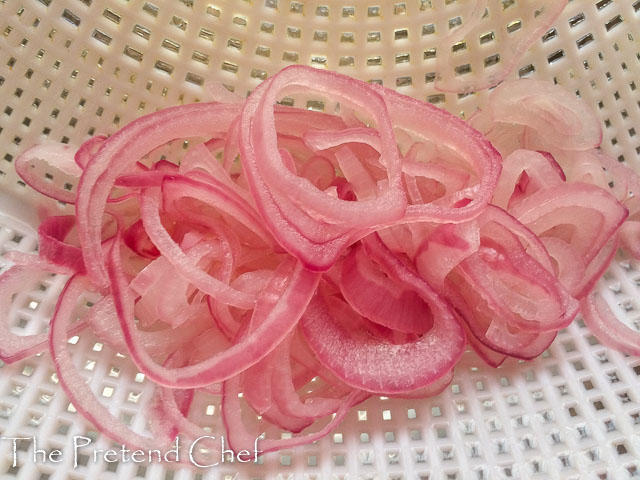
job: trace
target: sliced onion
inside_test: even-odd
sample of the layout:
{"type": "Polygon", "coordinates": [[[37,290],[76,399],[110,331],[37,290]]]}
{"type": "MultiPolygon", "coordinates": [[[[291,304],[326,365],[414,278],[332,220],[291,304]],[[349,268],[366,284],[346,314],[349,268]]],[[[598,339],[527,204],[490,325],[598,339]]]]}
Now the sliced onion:
{"type": "Polygon", "coordinates": [[[576,97],[574,93],[560,86],[543,81],[526,79],[528,80],[505,81],[492,91],[490,101],[481,114],[489,117],[484,119],[476,118],[472,123],[479,126],[482,121],[490,130],[480,129],[491,138],[495,127],[496,134],[501,126],[506,127],[513,133],[513,126],[524,126],[534,132],[523,132],[530,137],[525,139],[526,147],[538,150],[548,150],[540,144],[546,144],[563,150],[578,151],[588,150],[599,146],[603,137],[599,119],[588,105],[576,97]]]}
{"type": "Polygon", "coordinates": [[[76,209],[78,228],[86,268],[93,283],[100,287],[106,286],[108,282],[103,252],[100,247],[101,230],[93,219],[102,219],[108,197],[117,177],[155,148],[177,138],[205,136],[210,132],[226,128],[238,114],[239,107],[234,105],[223,105],[201,103],[170,108],[150,114],[131,123],[107,139],[102,145],[84,171],[78,186],[76,209]]]}
{"type": "MultiPolygon", "coordinates": [[[[256,435],[265,434],[258,447],[263,453],[315,441],[334,429],[352,407],[373,394],[414,399],[437,394],[451,382],[455,365],[469,344],[488,365],[499,366],[508,356],[529,360],[541,354],[581,308],[596,334],[615,347],[637,354],[636,333],[615,320],[601,299],[588,296],[621,245],[639,257],[635,244],[640,232],[640,177],[597,149],[602,137],[597,117],[570,92],[535,81],[507,81],[489,95],[489,102],[467,122],[426,103],[342,75],[295,65],[269,78],[244,100],[220,91],[212,93],[221,102],[175,107],[147,115],[109,136],[92,137],[79,148],[42,146],[26,151],[16,162],[20,176],[46,196],[75,205],[76,216],[49,216],[40,225],[38,255],[9,251],[5,257],[16,264],[0,277],[0,304],[4,304],[4,322],[0,322],[0,358],[9,363],[47,349],[45,334],[18,336],[9,325],[16,293],[29,290],[44,272],[73,275],[60,298],[49,332],[49,346],[63,387],[80,412],[113,440],[146,448],[152,441],[119,423],[89,389],[72,361],[65,339],[89,326],[101,341],[126,354],[156,388],[147,419],[155,442],[168,446],[177,435],[192,441],[209,432],[191,419],[202,394],[220,401],[224,427],[232,448],[253,450],[256,435]],[[314,91],[336,115],[276,105],[282,96],[314,91]],[[85,290],[100,299],[76,322],[75,307],[85,290]]],[[[486,0],[462,6],[464,23],[453,35],[465,35],[494,20],[483,13],[501,6],[498,0],[486,0]]],[[[540,15],[528,19],[502,65],[508,67],[514,55],[561,6],[544,1],[540,15]]],[[[220,451],[211,439],[203,441],[211,457],[220,451]]]]}
{"type": "Polygon", "coordinates": [[[65,189],[65,185],[75,185],[82,171],[74,161],[74,150],[71,145],[51,143],[36,146],[27,150],[15,160],[16,171],[23,181],[40,193],[46,196],[65,203],[75,203],[76,197],[75,192],[65,189]]]}
{"type": "Polygon", "coordinates": [[[568,240],[587,262],[591,261],[616,232],[628,215],[628,210],[615,199],[612,195],[598,187],[586,184],[564,184],[537,191],[520,202],[510,212],[537,235],[544,236],[556,236],[568,240]],[[569,229],[562,229],[567,224],[569,229]]]}
{"type": "Polygon", "coordinates": [[[631,328],[620,321],[614,314],[607,303],[601,295],[594,293],[582,299],[581,310],[585,323],[598,340],[605,345],[628,355],[640,356],[640,332],[631,328]]]}
{"type": "Polygon", "coordinates": [[[148,449],[161,447],[153,438],[145,437],[132,430],[111,414],[107,408],[99,401],[75,366],[67,345],[67,332],[72,324],[73,315],[78,300],[87,287],[86,282],[80,277],[72,277],[65,287],[56,306],[56,311],[52,319],[49,335],[49,347],[59,381],[66,394],[75,407],[77,411],[90,421],[104,434],[115,441],[136,448],[148,449]]]}
{"type": "Polygon", "coordinates": [[[192,388],[220,382],[245,370],[266,356],[293,328],[302,314],[317,285],[319,278],[318,274],[306,270],[291,260],[283,262],[276,274],[257,300],[251,321],[258,325],[252,334],[227,350],[214,355],[199,364],[175,369],[167,369],[155,363],[140,342],[139,335],[134,325],[133,306],[133,296],[121,271],[120,256],[116,248],[112,248],[110,255],[109,270],[112,291],[120,325],[133,360],[144,374],[158,384],[175,388],[192,388]]]}
{"type": "Polygon", "coordinates": [[[85,272],[85,268],[80,247],[63,242],[75,224],[75,216],[53,216],[44,220],[40,225],[38,229],[39,245],[39,254],[41,258],[55,264],[71,269],[73,272],[82,274],[85,272]]]}
{"type": "Polygon", "coordinates": [[[418,139],[426,139],[447,146],[456,151],[477,174],[479,181],[474,187],[460,192],[457,201],[465,199],[469,202],[458,207],[455,203],[446,207],[430,204],[416,204],[408,206],[405,220],[444,222],[455,223],[473,218],[483,211],[490,200],[499,178],[501,167],[501,159],[499,154],[491,144],[476,130],[460,119],[430,104],[399,94],[393,90],[377,87],[376,90],[383,96],[394,126],[407,132],[418,139]]]}
{"type": "Polygon", "coordinates": [[[384,101],[373,90],[347,77],[310,68],[291,66],[260,85],[246,102],[242,113],[240,146],[243,157],[243,168],[253,195],[263,219],[283,246],[307,266],[320,271],[328,269],[335,261],[341,250],[354,240],[347,232],[355,227],[366,228],[400,218],[404,212],[406,201],[401,187],[400,164],[391,126],[384,101]],[[375,119],[381,142],[380,162],[387,168],[388,187],[377,199],[361,202],[348,202],[333,198],[318,190],[306,179],[298,177],[285,167],[277,144],[274,105],[282,90],[318,88],[319,84],[323,86],[322,91],[364,110],[375,119]],[[285,213],[279,205],[286,198],[292,198],[307,210],[315,211],[325,222],[316,221],[316,227],[320,232],[327,228],[326,223],[335,224],[349,222],[350,227],[343,227],[343,233],[336,237],[329,234],[327,240],[316,243],[309,241],[306,236],[291,225],[292,221],[299,218],[304,213],[292,207],[285,213]],[[274,196],[277,192],[284,196],[277,202],[274,196]]]}
{"type": "Polygon", "coordinates": [[[341,265],[340,288],[345,299],[356,312],[373,322],[399,332],[423,334],[431,329],[433,325],[432,313],[427,305],[417,293],[396,282],[385,274],[365,252],[363,246],[356,246],[345,258],[341,265]]]}

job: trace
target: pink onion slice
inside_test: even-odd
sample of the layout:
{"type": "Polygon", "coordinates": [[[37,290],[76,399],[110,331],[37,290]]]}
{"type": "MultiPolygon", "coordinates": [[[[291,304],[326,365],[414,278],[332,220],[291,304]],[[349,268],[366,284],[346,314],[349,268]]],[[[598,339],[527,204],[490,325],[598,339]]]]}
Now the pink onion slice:
{"type": "Polygon", "coordinates": [[[205,293],[228,304],[244,308],[249,308],[253,306],[254,300],[251,296],[234,289],[228,285],[200,269],[173,240],[162,224],[159,211],[161,194],[159,190],[154,191],[148,190],[142,194],[140,209],[143,224],[149,237],[158,250],[176,268],[177,272],[205,293]]]}
{"type": "MultiPolygon", "coordinates": [[[[511,127],[520,125],[532,130],[536,137],[525,140],[528,144],[524,147],[536,150],[549,150],[543,146],[548,145],[564,150],[575,151],[585,151],[599,146],[602,139],[602,133],[600,121],[588,104],[577,98],[574,93],[562,87],[548,82],[526,79],[502,82],[492,93],[489,101],[482,114],[488,116],[490,125],[501,124],[510,126],[510,131],[515,131],[511,127]]],[[[491,131],[481,130],[486,134],[491,131]]],[[[475,124],[480,119],[474,119],[475,124]]]]}
{"type": "Polygon", "coordinates": [[[488,365],[494,368],[499,367],[508,357],[507,355],[497,352],[481,342],[469,328],[467,324],[464,323],[467,341],[475,353],[488,365]]]}
{"type": "Polygon", "coordinates": [[[436,288],[440,289],[444,287],[445,280],[449,273],[465,259],[476,252],[480,246],[480,230],[477,222],[467,222],[459,224],[444,224],[432,232],[423,242],[415,257],[416,267],[421,276],[436,288]]]}
{"type": "Polygon", "coordinates": [[[313,419],[290,415],[282,411],[280,405],[276,400],[276,394],[272,391],[273,377],[279,374],[275,372],[276,368],[274,357],[276,349],[272,354],[243,373],[244,396],[251,407],[260,415],[271,423],[276,425],[283,430],[295,433],[299,433],[313,423],[313,419]]]}
{"type": "MultiPolygon", "coordinates": [[[[456,310],[466,323],[468,330],[475,339],[486,347],[495,352],[521,359],[530,360],[541,354],[551,343],[556,335],[555,331],[538,333],[519,330],[510,326],[492,311],[481,296],[472,289],[467,290],[463,295],[451,288],[447,293],[447,298],[454,306],[456,310]]],[[[485,356],[482,351],[481,356],[485,356]]]]}
{"type": "Polygon", "coordinates": [[[40,193],[46,196],[65,203],[75,203],[76,193],[66,189],[64,185],[75,185],[82,171],[74,161],[74,151],[71,145],[52,143],[35,146],[27,150],[15,160],[16,171],[23,181],[40,193]]]}
{"type": "Polygon", "coordinates": [[[561,238],[553,237],[544,237],[540,239],[549,253],[557,265],[557,269],[555,273],[558,279],[567,289],[574,298],[579,298],[580,286],[585,278],[586,266],[584,260],[576,250],[567,242],[561,238]]]}
{"type": "MultiPolygon", "coordinates": [[[[175,176],[170,178],[165,177],[162,183],[163,200],[165,204],[175,204],[176,200],[182,200],[186,197],[193,198],[222,213],[227,223],[232,219],[243,225],[270,246],[273,242],[272,238],[263,224],[255,209],[243,198],[223,183],[211,177],[197,178],[188,178],[175,176]]],[[[238,227],[233,230],[239,231],[238,227]]]]}
{"type": "Polygon", "coordinates": [[[501,325],[507,325],[512,329],[539,332],[556,330],[567,325],[577,313],[578,305],[555,276],[552,262],[543,244],[525,227],[503,210],[496,207],[490,207],[477,220],[462,228],[464,224],[454,227],[442,226],[427,238],[416,259],[418,270],[435,285],[466,321],[474,335],[481,340],[494,317],[502,319],[501,325]],[[432,271],[431,264],[439,258],[452,259],[440,270],[432,271]]]}
{"type": "Polygon", "coordinates": [[[344,382],[356,388],[374,393],[401,393],[425,387],[439,378],[452,368],[464,349],[464,333],[447,304],[423,281],[389,251],[378,237],[372,236],[365,245],[374,259],[400,282],[414,289],[431,309],[433,318],[433,327],[414,342],[396,345],[380,338],[375,338],[362,331],[348,329],[349,318],[358,315],[337,297],[330,299],[318,294],[312,300],[301,321],[301,327],[307,342],[322,364],[344,382]],[[405,372],[402,376],[397,375],[399,371],[405,372]]]}
{"type": "Polygon", "coordinates": [[[403,222],[412,221],[426,221],[454,223],[471,219],[480,214],[489,202],[498,181],[501,169],[501,156],[481,133],[459,118],[426,102],[422,102],[389,89],[373,85],[384,100],[395,128],[404,130],[418,140],[424,139],[446,146],[456,151],[476,174],[479,180],[474,187],[462,192],[463,196],[457,200],[467,199],[467,203],[460,206],[453,205],[447,208],[431,204],[423,204],[409,205],[403,222]]]}
{"type": "Polygon", "coordinates": [[[631,255],[636,259],[640,259],[640,221],[627,221],[621,226],[620,233],[620,239],[622,247],[631,255]]]}
{"type": "Polygon", "coordinates": [[[272,386],[275,397],[275,401],[281,411],[288,416],[312,420],[318,419],[332,414],[338,410],[344,402],[344,398],[339,398],[324,397],[320,395],[307,395],[303,402],[296,390],[292,375],[291,361],[288,354],[288,349],[283,348],[284,353],[279,350],[277,355],[282,361],[282,368],[275,369],[272,379],[272,386]]]}
{"type": "Polygon", "coordinates": [[[597,281],[602,277],[614,258],[619,246],[619,240],[617,236],[615,236],[608,241],[586,267],[583,280],[579,285],[577,289],[576,298],[582,298],[588,294],[594,287],[597,281]]]}
{"type": "Polygon", "coordinates": [[[85,141],[76,152],[74,156],[74,160],[79,167],[84,170],[107,138],[107,136],[101,135],[97,135],[85,141]]]}
{"type": "MultiPolygon", "coordinates": [[[[205,316],[201,316],[177,329],[167,327],[150,331],[138,331],[138,337],[143,348],[153,357],[164,356],[166,352],[175,350],[188,343],[199,334],[211,326],[210,320],[205,316]]],[[[118,323],[117,311],[112,297],[108,295],[100,299],[92,308],[85,319],[87,324],[94,333],[115,351],[122,352],[127,352],[127,345],[121,330],[113,327],[118,323]]]]}
{"type": "Polygon", "coordinates": [[[36,254],[32,254],[21,252],[17,250],[12,250],[3,255],[4,259],[8,260],[16,265],[35,269],[52,273],[53,274],[68,275],[70,276],[76,274],[75,270],[69,267],[60,265],[41,258],[36,254]]]}
{"type": "MultiPolygon", "coordinates": [[[[174,442],[176,437],[180,435],[180,442],[191,444],[197,440],[201,449],[194,451],[194,460],[202,465],[211,465],[221,458],[220,443],[211,438],[202,438],[211,434],[208,427],[202,427],[187,417],[196,392],[192,390],[173,390],[159,386],[154,389],[154,395],[150,407],[150,412],[156,418],[162,418],[161,422],[156,421],[151,423],[151,433],[161,441],[167,443],[174,442]]],[[[180,348],[172,353],[164,363],[164,367],[173,367],[184,366],[190,359],[190,351],[186,348],[180,348]]],[[[194,466],[189,457],[183,456],[180,460],[187,465],[194,466]]]]}
{"type": "Polygon", "coordinates": [[[628,210],[609,193],[595,185],[577,184],[565,184],[540,190],[525,198],[511,209],[511,213],[538,236],[557,236],[569,241],[587,262],[591,261],[617,231],[628,215],[628,210]],[[563,230],[564,224],[570,227],[563,230]]]}
{"type": "Polygon", "coordinates": [[[444,375],[453,365],[462,351],[464,337],[461,330],[458,332],[439,318],[434,318],[434,327],[416,342],[406,344],[396,345],[380,338],[374,338],[362,331],[348,331],[349,317],[357,315],[340,300],[334,297],[335,307],[330,309],[325,298],[317,294],[311,302],[301,321],[302,330],[309,345],[323,365],[343,381],[353,387],[373,393],[401,393],[425,387],[444,375]],[[458,353],[452,363],[450,355],[452,351],[458,353]]]}
{"type": "Polygon", "coordinates": [[[301,176],[308,179],[317,189],[324,191],[336,180],[335,170],[334,166],[328,158],[324,156],[316,155],[306,162],[300,172],[301,176]]]}
{"type": "Polygon", "coordinates": [[[239,106],[199,103],[190,105],[168,108],[145,116],[129,124],[107,139],[85,169],[78,186],[76,209],[78,228],[85,263],[89,276],[94,284],[100,287],[106,286],[108,282],[103,252],[100,247],[101,235],[100,227],[93,219],[102,218],[107,200],[117,177],[155,148],[177,138],[200,137],[227,127],[239,113],[239,106]]]}
{"type": "Polygon", "coordinates": [[[605,345],[628,355],[640,356],[640,332],[631,328],[620,321],[611,310],[609,306],[602,296],[595,293],[593,293],[583,299],[581,305],[581,310],[585,323],[600,342],[605,345]]]}
{"type": "Polygon", "coordinates": [[[562,170],[552,157],[533,151],[520,149],[515,151],[504,159],[502,173],[491,203],[507,210],[511,202],[542,188],[558,185],[564,182],[564,174],[562,170]],[[526,183],[522,180],[526,179],[526,183]]]}
{"type": "Polygon", "coordinates": [[[85,270],[84,262],[82,256],[81,250],[79,247],[63,242],[75,224],[75,216],[52,216],[44,220],[40,225],[38,229],[39,245],[39,254],[42,259],[47,260],[57,265],[66,267],[77,273],[83,274],[85,270]]]}
{"type": "Polygon", "coordinates": [[[421,399],[437,395],[443,392],[452,382],[454,375],[454,371],[453,369],[426,387],[412,391],[389,395],[393,398],[412,399],[421,399]]]}
{"type": "MultiPolygon", "coordinates": [[[[383,100],[369,87],[348,77],[303,66],[290,66],[259,86],[245,104],[240,127],[240,146],[243,157],[243,168],[262,218],[285,248],[309,267],[320,271],[328,269],[335,261],[341,249],[352,241],[347,233],[355,227],[365,228],[401,218],[407,203],[401,187],[400,163],[392,129],[383,100]],[[388,188],[375,200],[360,202],[346,202],[338,198],[334,198],[319,190],[306,179],[297,176],[285,167],[277,145],[276,124],[274,105],[281,91],[285,89],[317,89],[320,84],[322,94],[328,94],[365,111],[375,119],[381,142],[380,162],[387,168],[388,188]],[[274,196],[277,192],[293,199],[306,209],[315,211],[327,222],[333,224],[349,222],[350,228],[344,227],[344,234],[335,240],[317,244],[309,241],[304,234],[291,227],[290,223],[296,216],[295,209],[285,213],[279,208],[274,196]]],[[[327,228],[319,221],[316,228],[327,228]]]]}
{"type": "Polygon", "coordinates": [[[433,325],[432,314],[428,306],[417,293],[396,282],[385,274],[365,252],[363,246],[354,246],[351,251],[341,263],[340,288],[342,294],[351,307],[360,315],[375,323],[400,332],[422,334],[430,330],[433,325]]]}
{"type": "Polygon", "coordinates": [[[224,382],[222,401],[222,414],[230,447],[235,451],[247,450],[252,452],[257,442],[261,454],[283,449],[291,448],[313,442],[325,436],[339,425],[352,407],[366,399],[369,395],[364,392],[354,391],[347,397],[328,423],[318,430],[309,434],[282,439],[272,439],[268,438],[263,440],[258,438],[261,432],[257,431],[249,431],[242,417],[242,405],[238,394],[241,393],[241,382],[238,377],[234,377],[224,382]]]}

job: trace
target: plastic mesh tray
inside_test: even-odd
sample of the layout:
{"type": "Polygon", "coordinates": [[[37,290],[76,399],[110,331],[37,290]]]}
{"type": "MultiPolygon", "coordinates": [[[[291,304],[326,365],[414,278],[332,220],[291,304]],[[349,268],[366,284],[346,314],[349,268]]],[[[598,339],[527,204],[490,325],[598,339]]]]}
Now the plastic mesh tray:
{"type": "MultiPolygon", "coordinates": [[[[17,179],[11,162],[23,149],[44,140],[78,143],[95,133],[109,133],[136,117],[159,108],[206,98],[202,85],[205,80],[218,80],[243,95],[286,64],[297,62],[335,70],[363,79],[376,81],[464,116],[481,104],[487,93],[466,95],[444,94],[434,89],[438,41],[450,26],[458,25],[469,2],[450,0],[373,1],[197,0],[0,0],[0,253],[13,249],[31,251],[36,247],[34,194],[17,179]]],[[[39,448],[63,450],[63,463],[33,462],[31,441],[17,442],[17,467],[12,467],[11,441],[0,441],[0,478],[13,479],[241,479],[492,479],[513,478],[617,480],[640,476],[640,360],[601,347],[579,319],[561,333],[545,354],[534,362],[507,361],[499,370],[486,367],[472,352],[464,354],[451,387],[435,398],[407,401],[372,399],[353,409],[335,433],[314,444],[264,456],[261,464],[226,464],[197,472],[167,470],[166,465],[94,462],[89,449],[75,469],[70,451],[74,434],[95,438],[94,449],[107,449],[111,441],[101,437],[75,411],[59,388],[48,354],[0,368],[0,435],[4,437],[37,437],[39,448]]],[[[519,63],[512,75],[549,79],[573,89],[596,109],[604,126],[603,150],[640,170],[640,43],[640,0],[572,0],[558,20],[519,63]]],[[[151,385],[128,362],[86,334],[72,341],[75,358],[91,385],[115,413],[141,430],[151,385]]],[[[640,326],[640,264],[619,256],[598,286],[623,321],[640,326]]],[[[51,276],[16,297],[10,312],[17,332],[43,332],[64,279],[51,276]]],[[[214,428],[220,424],[217,410],[204,403],[196,405],[196,415],[214,428]]],[[[483,44],[481,54],[488,59],[502,48],[498,42],[483,44]]],[[[505,12],[526,0],[500,0],[505,12]]],[[[516,20],[505,15],[506,27],[516,20]]]]}

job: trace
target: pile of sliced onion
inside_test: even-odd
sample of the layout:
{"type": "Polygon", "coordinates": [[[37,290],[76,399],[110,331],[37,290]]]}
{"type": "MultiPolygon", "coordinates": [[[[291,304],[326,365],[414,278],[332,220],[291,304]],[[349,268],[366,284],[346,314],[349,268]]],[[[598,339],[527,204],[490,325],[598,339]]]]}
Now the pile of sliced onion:
{"type": "Polygon", "coordinates": [[[558,86],[526,80],[502,83],[468,123],[431,105],[334,73],[293,65],[263,83],[244,101],[237,98],[170,108],[140,118],[110,136],[93,137],[77,149],[45,144],[26,151],[15,163],[21,178],[44,196],[75,206],[75,215],[46,217],[39,228],[39,254],[7,254],[15,265],[0,277],[1,328],[0,357],[7,363],[47,350],[47,334],[16,336],[7,321],[13,296],[43,274],[52,273],[70,276],[51,321],[48,343],[61,384],[78,410],[113,440],[145,449],[152,441],[121,423],[98,400],[75,367],[66,339],[88,328],[116,351],[126,354],[157,387],[148,418],[155,448],[179,435],[193,439],[207,433],[190,415],[196,394],[218,397],[228,440],[236,451],[252,449],[256,436],[267,432],[260,449],[267,452],[314,441],[331,431],[354,405],[373,395],[413,398],[437,394],[450,383],[455,365],[468,345],[493,367],[510,357],[533,360],[580,311],[601,341],[628,353],[640,353],[640,333],[627,334],[601,299],[589,296],[620,244],[639,259],[640,181],[632,171],[598,151],[601,133],[598,120],[585,104],[558,86]],[[313,92],[328,105],[340,104],[332,115],[278,105],[284,95],[313,92]],[[85,292],[101,297],[79,321],[75,306],[85,292]],[[42,178],[43,171],[57,174],[78,188],[70,190],[42,178]],[[179,155],[168,146],[186,140],[190,147],[179,155]]]}

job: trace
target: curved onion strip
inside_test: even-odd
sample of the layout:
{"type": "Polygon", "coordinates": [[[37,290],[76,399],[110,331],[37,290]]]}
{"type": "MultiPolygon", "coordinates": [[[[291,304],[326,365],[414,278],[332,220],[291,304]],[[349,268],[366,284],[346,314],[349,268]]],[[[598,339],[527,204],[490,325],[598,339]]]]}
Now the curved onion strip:
{"type": "Polygon", "coordinates": [[[60,384],[78,412],[95,425],[101,432],[111,439],[119,443],[126,444],[132,448],[150,449],[163,447],[153,438],[145,437],[132,430],[117,418],[113,416],[105,406],[99,401],[75,366],[67,345],[67,331],[70,327],[77,302],[87,286],[83,278],[75,276],[71,278],[65,287],[58,301],[55,313],[51,321],[51,326],[49,334],[49,346],[54,365],[60,384]]]}
{"type": "Polygon", "coordinates": [[[512,198],[522,195],[526,195],[525,188],[535,181],[539,185],[546,187],[557,185],[564,182],[562,169],[558,165],[553,158],[538,152],[520,149],[513,152],[504,159],[502,173],[492,200],[492,204],[507,209],[512,198]],[[523,177],[526,177],[527,185],[523,186],[523,177]]]}
{"type": "Polygon", "coordinates": [[[391,253],[377,236],[370,236],[365,244],[368,252],[384,269],[400,282],[413,289],[431,308],[434,321],[433,327],[415,342],[394,345],[384,340],[374,338],[361,331],[346,331],[346,324],[337,322],[333,315],[357,314],[337,299],[332,303],[339,308],[330,309],[327,300],[321,295],[315,296],[301,320],[301,328],[309,345],[323,365],[344,382],[356,388],[371,392],[400,393],[423,388],[442,376],[452,368],[464,350],[464,332],[449,307],[428,284],[422,280],[391,253]],[[401,376],[396,375],[400,368],[405,373],[401,376]]]}
{"type": "Polygon", "coordinates": [[[84,170],[107,138],[107,136],[101,135],[97,135],[85,141],[79,148],[76,152],[74,156],[74,160],[79,167],[84,170]]]}
{"type": "Polygon", "coordinates": [[[495,351],[480,341],[476,337],[471,331],[465,321],[463,322],[466,334],[467,342],[480,358],[488,365],[494,368],[498,367],[507,359],[507,355],[495,351]]]}
{"type": "Polygon", "coordinates": [[[63,242],[75,224],[75,216],[52,216],[44,220],[38,228],[39,250],[40,257],[55,264],[66,267],[77,273],[84,274],[85,268],[80,248],[63,242]]]}
{"type": "MultiPolygon", "coordinates": [[[[210,438],[201,438],[208,436],[211,432],[187,418],[187,413],[179,403],[177,397],[188,391],[188,400],[193,398],[194,391],[190,390],[173,390],[159,386],[155,389],[153,398],[149,409],[155,418],[162,418],[162,422],[152,422],[151,427],[153,435],[163,442],[167,443],[175,441],[176,436],[180,436],[182,442],[191,444],[198,439],[198,446],[207,451],[194,451],[196,461],[202,465],[205,461],[215,463],[216,459],[220,459],[220,443],[210,438]],[[206,455],[205,459],[201,455],[206,455]]],[[[181,364],[175,362],[175,354],[167,359],[164,365],[168,367],[181,364]]],[[[193,467],[191,460],[182,456],[179,463],[184,463],[193,467]]]]}
{"type": "Polygon", "coordinates": [[[564,150],[579,151],[588,150],[599,146],[602,140],[602,131],[600,122],[594,111],[584,102],[577,98],[573,92],[552,83],[536,80],[527,79],[504,82],[491,92],[487,108],[483,111],[483,115],[488,115],[492,123],[515,124],[531,128],[547,144],[564,150]]]}
{"type": "Polygon", "coordinates": [[[578,312],[578,303],[551,274],[530,257],[522,252],[509,252],[505,249],[487,249],[483,246],[478,253],[462,262],[460,269],[468,283],[469,288],[477,288],[496,316],[500,317],[512,327],[534,332],[553,331],[566,327],[578,312]]]}
{"type": "Polygon", "coordinates": [[[320,190],[326,190],[336,179],[335,169],[330,160],[323,156],[318,155],[314,156],[305,163],[300,172],[301,176],[308,179],[314,186],[320,190]]]}
{"type": "Polygon", "coordinates": [[[450,288],[447,292],[447,298],[454,306],[476,340],[495,352],[521,359],[533,359],[542,353],[550,344],[556,336],[556,332],[530,332],[514,330],[510,330],[509,325],[499,319],[493,311],[489,310],[481,297],[472,289],[467,290],[464,296],[450,288]]]}
{"type": "Polygon", "coordinates": [[[468,192],[469,204],[456,208],[446,208],[431,204],[409,205],[403,222],[424,221],[455,223],[471,219],[480,214],[490,201],[498,181],[501,169],[501,156],[483,135],[461,119],[428,103],[422,102],[389,89],[374,85],[373,86],[384,99],[395,128],[399,128],[410,133],[418,139],[425,139],[448,146],[456,151],[475,171],[479,179],[476,188],[468,192]]]}
{"type": "Polygon", "coordinates": [[[420,399],[438,395],[444,391],[452,382],[454,375],[454,371],[453,369],[426,387],[412,391],[389,395],[393,398],[412,399],[420,399]]]}
{"type": "Polygon", "coordinates": [[[30,254],[22,252],[16,250],[12,250],[4,254],[3,258],[19,266],[27,267],[56,274],[72,276],[75,272],[75,270],[66,266],[59,265],[43,259],[36,254],[30,254]]]}
{"type": "Polygon", "coordinates": [[[611,310],[608,304],[601,295],[594,293],[583,299],[581,303],[581,310],[585,323],[598,340],[603,344],[609,347],[628,355],[640,356],[640,332],[629,327],[620,321],[611,310]]]}
{"type": "Polygon", "coordinates": [[[480,231],[477,222],[467,222],[459,224],[445,224],[439,227],[429,236],[425,240],[417,252],[415,259],[417,269],[421,276],[436,288],[442,288],[448,274],[465,259],[476,252],[480,246],[480,231]]]}
{"type": "Polygon", "coordinates": [[[142,195],[140,205],[142,222],[150,239],[162,255],[171,262],[177,272],[205,293],[225,303],[243,308],[251,308],[254,303],[254,298],[244,292],[239,291],[201,270],[173,240],[162,224],[160,216],[160,200],[161,194],[160,190],[154,190],[146,189],[142,195]]]}
{"type": "Polygon", "coordinates": [[[82,172],[74,160],[74,151],[70,145],[53,143],[35,146],[27,150],[15,160],[16,171],[23,181],[41,194],[59,201],[72,204],[76,199],[76,194],[56,184],[75,183],[82,172]],[[46,179],[45,175],[51,175],[51,180],[46,179]]]}
{"type": "Polygon", "coordinates": [[[240,222],[264,241],[269,244],[273,243],[272,238],[262,223],[255,209],[251,206],[240,196],[235,194],[222,183],[209,177],[198,179],[180,177],[164,178],[162,185],[163,194],[166,200],[173,200],[184,197],[191,197],[216,208],[240,222]]]}
{"type": "Polygon", "coordinates": [[[374,149],[379,152],[381,151],[381,140],[378,131],[371,128],[363,127],[353,127],[340,130],[310,130],[304,133],[303,138],[305,143],[314,150],[325,150],[348,143],[363,143],[369,145],[374,149]]]}
{"type": "Polygon", "coordinates": [[[557,265],[557,270],[556,275],[558,279],[568,290],[575,299],[579,291],[579,287],[584,280],[586,268],[584,261],[575,249],[569,243],[562,239],[554,237],[543,237],[541,240],[545,246],[550,255],[555,261],[557,265]]]}
{"type": "Polygon", "coordinates": [[[365,252],[363,246],[355,246],[347,256],[343,259],[340,270],[340,289],[345,299],[356,312],[371,321],[378,324],[399,332],[422,334],[430,330],[433,325],[433,319],[429,308],[417,293],[396,282],[384,274],[370,257],[365,252]]]}
{"type": "Polygon", "coordinates": [[[271,380],[272,389],[275,401],[279,408],[285,415],[295,417],[314,420],[336,412],[345,400],[341,398],[332,398],[317,396],[308,396],[303,404],[295,388],[290,353],[291,342],[293,337],[291,336],[273,351],[275,366],[271,380]]]}
{"type": "MultiPolygon", "coordinates": [[[[172,350],[179,348],[201,333],[210,326],[210,321],[205,316],[201,316],[178,329],[167,328],[153,331],[139,331],[138,335],[142,346],[151,356],[161,356],[172,350]]],[[[109,296],[105,296],[98,301],[87,315],[86,322],[97,337],[101,339],[114,350],[120,352],[127,352],[127,345],[121,330],[113,327],[118,324],[118,319],[113,298],[109,296]]]]}
{"type": "Polygon", "coordinates": [[[608,241],[586,267],[583,280],[577,289],[576,298],[581,298],[587,295],[594,287],[599,278],[601,278],[611,263],[615,255],[619,245],[618,235],[608,241]]]}
{"type": "Polygon", "coordinates": [[[295,433],[299,433],[313,423],[312,419],[288,415],[282,410],[276,400],[275,392],[272,391],[273,378],[276,374],[275,372],[276,366],[274,362],[276,348],[272,354],[268,356],[259,363],[244,372],[243,379],[243,392],[247,402],[258,414],[271,423],[283,430],[295,433]],[[263,368],[264,375],[260,373],[263,368]]]}
{"type": "Polygon", "coordinates": [[[434,327],[416,342],[397,345],[385,340],[375,338],[359,330],[350,332],[347,330],[348,318],[357,314],[337,298],[333,301],[339,302],[332,310],[328,307],[326,299],[317,295],[311,302],[301,321],[301,328],[309,345],[321,363],[342,381],[353,387],[373,393],[402,393],[427,386],[452,368],[463,349],[464,334],[434,315],[434,327]],[[400,368],[405,373],[401,376],[396,375],[400,368]],[[451,352],[458,353],[452,359],[451,352]],[[339,316],[340,320],[335,320],[334,315],[339,316]]]}
{"type": "Polygon", "coordinates": [[[628,216],[628,210],[606,191],[594,185],[577,184],[565,184],[540,190],[528,196],[511,209],[512,214],[537,235],[554,235],[554,228],[567,224],[575,226],[572,233],[570,243],[583,257],[586,262],[590,262],[615,233],[628,216]]]}
{"type": "Polygon", "coordinates": [[[636,259],[640,259],[640,221],[631,220],[626,222],[621,226],[620,233],[620,242],[625,251],[631,255],[636,259]]]}

